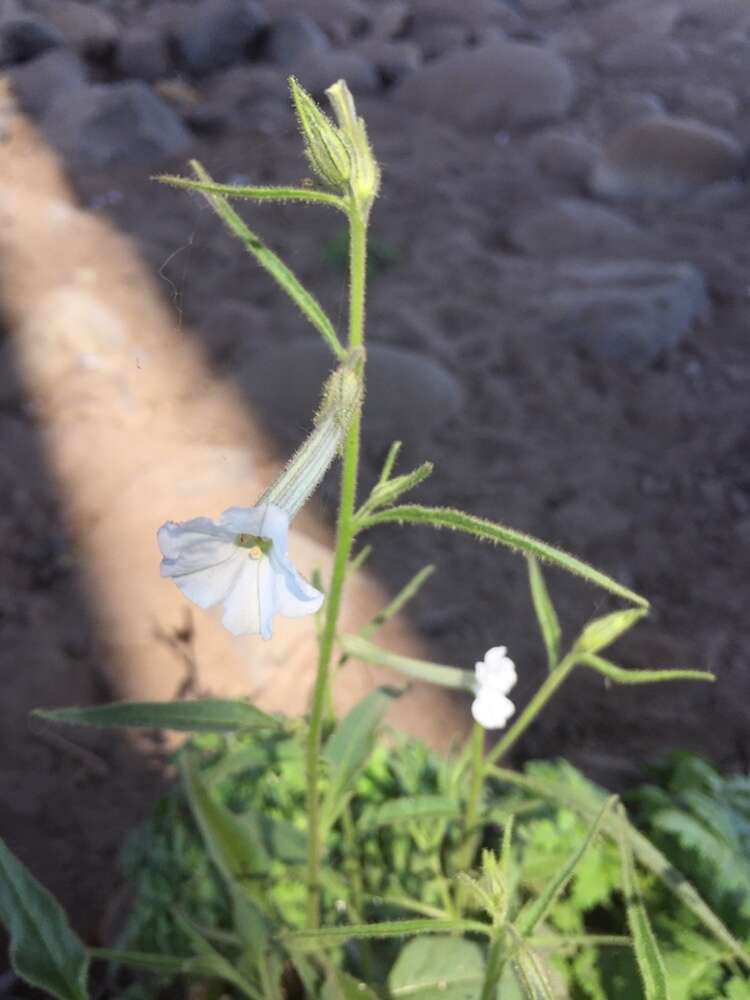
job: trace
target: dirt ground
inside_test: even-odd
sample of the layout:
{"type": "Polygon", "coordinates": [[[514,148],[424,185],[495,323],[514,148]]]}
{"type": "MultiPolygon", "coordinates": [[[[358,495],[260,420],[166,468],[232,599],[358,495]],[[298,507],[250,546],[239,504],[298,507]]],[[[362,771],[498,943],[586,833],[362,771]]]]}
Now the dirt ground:
{"type": "MultiPolygon", "coordinates": [[[[417,496],[424,503],[452,505],[506,523],[573,551],[652,600],[654,614],[615,651],[620,663],[641,667],[687,666],[715,671],[717,684],[614,690],[593,677],[575,677],[518,748],[517,759],[564,755],[613,788],[636,780],[648,763],[675,749],[699,751],[729,770],[749,768],[750,628],[747,611],[750,546],[750,357],[747,326],[750,262],[746,236],[750,194],[745,186],[728,208],[697,200],[629,207],[629,216],[658,238],[663,249],[651,259],[694,262],[707,277],[711,318],[654,365],[636,370],[584,357],[563,340],[541,333],[546,297],[557,265],[514,250],[508,234],[513,212],[551,194],[582,195],[578,182],[551,180],[529,169],[528,134],[509,141],[464,135],[375,98],[359,101],[384,169],[383,194],[373,214],[372,240],[379,257],[369,295],[369,335],[374,343],[408,348],[438,363],[455,378],[463,394],[463,406],[427,435],[408,425],[408,461],[433,460],[437,470],[417,496]]],[[[0,379],[0,612],[3,700],[1,801],[14,802],[2,833],[33,861],[34,872],[63,899],[90,940],[106,937],[106,905],[117,885],[112,866],[118,843],[154,799],[162,782],[160,749],[138,754],[110,737],[78,737],[73,744],[37,731],[26,715],[33,705],[98,701],[110,696],[102,681],[101,650],[37,425],[5,342],[0,379]]],[[[252,386],[268,352],[288,345],[291,367],[298,338],[314,336],[196,198],[155,185],[141,168],[123,166],[101,171],[77,169],[70,175],[82,202],[131,237],[186,338],[196,337],[219,375],[241,388],[253,408],[252,386]]],[[[470,667],[491,645],[506,644],[519,669],[518,703],[526,701],[545,674],[543,651],[535,630],[522,561],[510,554],[425,529],[378,529],[371,567],[391,591],[427,562],[439,570],[411,607],[411,619],[439,661],[470,667]]],[[[196,142],[193,151],[216,177],[266,183],[301,179],[307,174],[291,116],[282,102],[255,118],[251,102],[243,123],[196,142]]],[[[244,213],[341,321],[346,289],[338,222],[317,208],[260,207],[244,213]]],[[[570,638],[584,621],[612,606],[596,590],[550,570],[549,585],[570,638]]],[[[580,116],[608,87],[581,70],[580,116]]],[[[365,478],[371,478],[387,441],[370,440],[365,453],[365,478]]],[[[302,430],[303,416],[275,441],[281,456],[302,430]]],[[[750,137],[750,107],[746,99],[733,131],[750,137]]],[[[330,519],[336,483],[322,491],[330,519]]],[[[699,71],[712,78],[720,71],[715,63],[699,71]]]]}

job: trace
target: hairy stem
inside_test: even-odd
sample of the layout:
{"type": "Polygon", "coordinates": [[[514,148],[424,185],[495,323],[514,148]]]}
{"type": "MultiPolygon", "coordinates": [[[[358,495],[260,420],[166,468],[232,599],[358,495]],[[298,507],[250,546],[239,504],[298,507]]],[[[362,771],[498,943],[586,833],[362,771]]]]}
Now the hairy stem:
{"type": "MultiPolygon", "coordinates": [[[[333,570],[327,597],[325,619],[320,641],[317,673],[312,702],[306,766],[308,826],[308,857],[307,876],[308,888],[307,927],[313,930],[320,924],[320,870],[322,846],[321,842],[319,784],[322,731],[330,681],[330,670],[346,571],[354,538],[354,520],[360,444],[361,407],[352,417],[344,445],[340,496],[333,570]]],[[[360,213],[356,205],[352,204],[349,211],[350,255],[349,349],[363,346],[366,275],[366,245],[367,221],[360,213]]]]}

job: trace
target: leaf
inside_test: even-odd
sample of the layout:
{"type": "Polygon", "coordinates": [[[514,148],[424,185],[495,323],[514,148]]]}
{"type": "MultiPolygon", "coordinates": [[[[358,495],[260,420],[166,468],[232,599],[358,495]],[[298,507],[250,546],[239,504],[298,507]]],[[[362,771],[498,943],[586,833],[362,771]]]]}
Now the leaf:
{"type": "Polygon", "coordinates": [[[163,729],[186,732],[244,732],[260,729],[281,729],[283,723],[250,704],[240,701],[212,699],[178,702],[125,702],[94,706],[35,710],[31,715],[51,721],[102,728],[136,728],[163,729]]]}
{"type": "Polygon", "coordinates": [[[603,806],[582,844],[554,878],[547,883],[542,891],[521,913],[516,923],[517,932],[525,939],[531,935],[545,918],[557,899],[561,896],[600,830],[607,816],[617,799],[613,795],[603,806]]]}
{"type": "Polygon", "coordinates": [[[86,986],[88,967],[88,956],[83,944],[71,928],[63,910],[54,898],[0,840],[0,918],[7,928],[10,936],[10,957],[13,968],[17,975],[60,1000],[86,1000],[88,993],[86,986]]]}
{"type": "Polygon", "coordinates": [[[181,769],[190,806],[210,856],[230,890],[239,885],[253,898],[259,894],[255,885],[256,880],[267,874],[269,867],[269,859],[266,850],[249,825],[227,809],[216,800],[204,783],[198,768],[196,755],[186,752],[181,758],[181,769]]]}
{"type": "Polygon", "coordinates": [[[378,646],[359,636],[346,634],[339,637],[338,643],[347,654],[376,665],[386,667],[415,679],[445,687],[473,692],[475,681],[475,672],[414,658],[405,657],[378,646]]]}
{"type": "Polygon", "coordinates": [[[518,953],[514,958],[511,964],[526,1000],[555,1000],[554,994],[547,973],[539,956],[529,948],[522,945],[518,953]]]}
{"type": "Polygon", "coordinates": [[[416,1000],[475,1000],[479,996],[484,976],[484,962],[481,950],[475,943],[457,938],[443,936],[431,938],[418,938],[408,943],[401,951],[388,977],[389,996],[395,1000],[402,998],[416,1000]]]}
{"type": "Polygon", "coordinates": [[[405,524],[423,524],[463,532],[483,540],[502,545],[549,562],[644,608],[650,607],[647,600],[579,559],[549,544],[505,526],[450,508],[431,508],[418,505],[403,505],[375,513],[367,517],[362,526],[367,527],[390,523],[405,524]]]}
{"type": "MultiPolygon", "coordinates": [[[[750,969],[750,953],[706,903],[695,888],[680,871],[675,868],[658,848],[625,819],[632,849],[638,862],[658,877],[670,891],[674,893],[712,935],[734,956],[750,969]]],[[[580,784],[576,787],[520,774],[509,769],[488,766],[488,773],[507,783],[521,787],[532,793],[563,805],[591,821],[601,806],[601,797],[594,794],[594,790],[581,784],[582,778],[574,769],[569,768],[580,784]]],[[[618,820],[611,818],[604,823],[604,831],[619,843],[619,831],[618,820]]]]}
{"type": "Polygon", "coordinates": [[[527,555],[527,562],[530,586],[533,604],[547,654],[548,665],[551,672],[557,665],[559,658],[561,635],[561,627],[555,610],[549,595],[544,578],[537,559],[532,555],[527,555]]]}
{"type": "Polygon", "coordinates": [[[634,951],[645,992],[645,1000],[669,1000],[670,996],[665,966],[639,890],[628,829],[625,822],[626,818],[624,810],[621,806],[617,811],[619,823],[619,842],[621,854],[623,887],[628,923],[632,938],[634,951]]]}
{"type": "Polygon", "coordinates": [[[434,795],[425,795],[416,797],[406,797],[390,800],[379,806],[371,806],[365,809],[358,823],[358,829],[362,831],[375,829],[379,827],[428,819],[455,819],[461,816],[461,808],[457,801],[446,796],[434,795]]]}
{"type": "Polygon", "coordinates": [[[340,721],[323,748],[322,756],[328,765],[330,782],[321,806],[321,822],[323,829],[333,824],[350,797],[354,780],[367,761],[372,751],[378,729],[391,702],[398,693],[391,689],[381,688],[367,695],[340,721]]]}
{"type": "Polygon", "coordinates": [[[189,939],[203,967],[211,970],[210,975],[232,984],[243,994],[253,1000],[262,1000],[258,992],[235,968],[224,956],[211,945],[186,917],[177,911],[174,915],[175,921],[189,939]]]}
{"type": "Polygon", "coordinates": [[[176,188],[199,191],[201,193],[261,202],[303,202],[325,204],[346,212],[345,206],[341,198],[331,193],[309,188],[259,186],[243,186],[201,181],[173,175],[159,175],[153,179],[176,188]]]}
{"type": "Polygon", "coordinates": [[[651,670],[645,669],[625,669],[593,653],[580,653],[577,658],[577,663],[588,667],[597,671],[615,683],[634,685],[645,683],[656,683],[668,681],[695,680],[712,682],[716,677],[710,673],[696,670],[676,669],[651,670]]]}
{"type": "Polygon", "coordinates": [[[323,947],[337,946],[348,940],[361,939],[381,939],[423,934],[441,934],[451,932],[470,932],[476,934],[489,935],[490,930],[489,926],[480,922],[455,918],[443,919],[425,919],[412,919],[365,924],[355,924],[297,931],[288,933],[284,939],[292,946],[301,948],[308,951],[323,947]]]}
{"type": "Polygon", "coordinates": [[[141,969],[165,976],[189,975],[194,976],[210,976],[215,975],[215,970],[212,964],[204,959],[194,956],[181,957],[159,953],[149,953],[137,951],[126,951],[114,949],[100,948],[90,950],[90,956],[94,959],[102,960],[115,964],[141,969]]]}
{"type": "Polygon", "coordinates": [[[596,653],[605,648],[630,629],[648,613],[646,609],[627,609],[617,611],[593,620],[584,627],[574,645],[573,649],[585,653],[596,653]]]}
{"type": "MultiPolygon", "coordinates": [[[[287,294],[318,331],[337,358],[342,361],[346,359],[346,353],[329,318],[316,298],[305,289],[293,273],[273,251],[265,245],[232,208],[225,197],[203,192],[206,199],[228,228],[232,232],[242,241],[248,251],[271,276],[287,294]]],[[[212,180],[203,167],[196,161],[191,161],[191,166],[199,180],[204,183],[213,184],[212,180]]]]}
{"type": "Polygon", "coordinates": [[[322,989],[321,1000],[378,1000],[377,995],[363,982],[337,969],[331,969],[322,989]]]}

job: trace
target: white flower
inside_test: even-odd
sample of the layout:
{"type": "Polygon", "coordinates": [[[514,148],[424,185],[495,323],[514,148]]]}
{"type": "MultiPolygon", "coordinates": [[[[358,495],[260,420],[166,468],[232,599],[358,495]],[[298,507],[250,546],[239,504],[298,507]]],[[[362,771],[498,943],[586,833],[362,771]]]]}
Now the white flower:
{"type": "Polygon", "coordinates": [[[306,581],[294,567],[287,550],[289,518],[282,508],[272,503],[264,503],[252,508],[231,507],[215,522],[203,516],[182,523],[168,522],[159,529],[158,540],[162,554],[161,575],[172,579],[188,598],[204,609],[222,603],[224,607],[223,624],[234,635],[261,634],[264,639],[271,639],[273,616],[299,617],[317,612],[324,596],[306,581]]]}
{"type": "Polygon", "coordinates": [[[517,676],[514,662],[506,656],[507,650],[505,646],[491,648],[485,655],[484,660],[476,663],[475,699],[472,704],[472,714],[476,722],[486,729],[496,729],[503,728],[515,711],[515,707],[507,695],[516,683],[517,676]]]}

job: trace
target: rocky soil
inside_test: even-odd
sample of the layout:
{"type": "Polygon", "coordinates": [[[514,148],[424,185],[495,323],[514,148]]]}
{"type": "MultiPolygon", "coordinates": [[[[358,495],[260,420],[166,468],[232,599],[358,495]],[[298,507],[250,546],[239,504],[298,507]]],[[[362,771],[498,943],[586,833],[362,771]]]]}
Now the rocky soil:
{"type": "MultiPolygon", "coordinates": [[[[612,786],[632,780],[644,765],[674,748],[699,750],[726,767],[748,767],[750,484],[748,305],[749,288],[747,145],[750,134],[750,11],[743,0],[321,0],[200,0],[194,2],[6,0],[0,10],[0,60],[22,102],[63,158],[82,201],[132,236],[186,337],[196,338],[216,370],[261,414],[283,455],[303,434],[325,361],[304,324],[195,198],[152,184],[148,174],[181,171],[195,155],[222,181],[273,183],[307,176],[286,92],[290,72],[316,94],[343,75],[356,95],[384,169],[384,191],[374,213],[370,323],[372,383],[367,403],[366,473],[371,477],[393,436],[405,439],[404,462],[435,460],[437,472],[419,492],[423,502],[451,504],[511,524],[578,553],[652,599],[653,618],[617,650],[619,661],[636,666],[693,666],[716,671],[717,684],[614,691],[583,675],[575,680],[522,744],[523,755],[565,755],[612,786]]],[[[438,660],[470,666],[491,645],[506,643],[520,670],[519,701],[527,698],[545,672],[519,559],[445,534],[380,530],[372,566],[393,589],[428,561],[439,569],[412,609],[438,660]]],[[[33,421],[16,383],[2,398],[3,482],[3,596],[0,624],[19,616],[53,674],[71,622],[87,619],[63,562],[49,554],[60,531],[41,456],[21,475],[17,455],[33,454],[33,421]],[[60,620],[59,632],[34,623],[60,620]]],[[[247,210],[246,215],[341,322],[345,293],[345,252],[338,220],[295,206],[247,210]]],[[[551,571],[549,583],[569,631],[609,606],[599,593],[551,571]]],[[[91,649],[78,630],[64,667],[71,679],[91,649]]],[[[330,511],[335,482],[323,492],[330,511]]]]}

